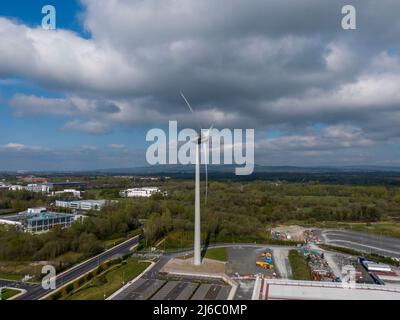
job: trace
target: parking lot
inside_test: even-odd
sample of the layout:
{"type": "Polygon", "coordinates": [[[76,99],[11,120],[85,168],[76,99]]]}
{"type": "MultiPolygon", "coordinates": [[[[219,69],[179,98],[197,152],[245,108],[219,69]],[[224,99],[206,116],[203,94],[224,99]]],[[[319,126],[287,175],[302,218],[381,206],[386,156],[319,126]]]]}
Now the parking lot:
{"type": "Polygon", "coordinates": [[[152,278],[141,278],[132,285],[118,295],[115,299],[122,300],[226,300],[229,294],[231,287],[222,281],[211,279],[202,280],[191,278],[165,278],[161,277],[156,279],[152,278]]]}

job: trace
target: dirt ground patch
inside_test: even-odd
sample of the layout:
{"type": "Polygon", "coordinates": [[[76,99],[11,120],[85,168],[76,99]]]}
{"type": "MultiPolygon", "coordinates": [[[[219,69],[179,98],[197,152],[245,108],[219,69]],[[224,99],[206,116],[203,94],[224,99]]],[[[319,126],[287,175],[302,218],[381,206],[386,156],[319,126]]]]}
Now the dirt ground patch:
{"type": "Polygon", "coordinates": [[[225,273],[226,266],[225,262],[218,261],[205,258],[203,259],[203,263],[199,266],[194,266],[191,258],[185,259],[174,258],[170,260],[167,264],[166,263],[160,271],[161,272],[169,273],[173,272],[196,273],[218,274],[225,273]]]}
{"type": "Polygon", "coordinates": [[[307,229],[297,225],[292,225],[288,226],[280,226],[271,230],[272,237],[276,239],[283,240],[287,240],[304,242],[305,238],[304,233],[307,229]]]}

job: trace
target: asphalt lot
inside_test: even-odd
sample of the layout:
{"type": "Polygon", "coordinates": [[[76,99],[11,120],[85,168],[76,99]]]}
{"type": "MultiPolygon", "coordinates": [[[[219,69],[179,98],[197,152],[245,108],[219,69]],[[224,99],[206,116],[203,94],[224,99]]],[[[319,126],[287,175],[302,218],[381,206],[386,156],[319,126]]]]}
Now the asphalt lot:
{"type": "Polygon", "coordinates": [[[137,280],[133,285],[129,287],[113,299],[115,300],[147,300],[158,290],[165,284],[165,280],[151,279],[146,279],[140,278],[142,279],[137,280]]]}
{"type": "Polygon", "coordinates": [[[182,281],[168,281],[162,288],[162,289],[155,294],[150,300],[188,300],[196,290],[198,286],[197,283],[182,281]]]}
{"type": "Polygon", "coordinates": [[[347,247],[352,249],[369,253],[374,253],[382,255],[400,258],[400,239],[392,238],[384,236],[369,234],[347,230],[320,230],[318,234],[320,238],[324,243],[332,245],[347,247]]]}
{"type": "MultiPolygon", "coordinates": [[[[236,275],[238,274],[242,276],[261,274],[268,276],[272,276],[275,271],[274,269],[268,270],[262,268],[256,265],[256,261],[262,260],[259,256],[262,252],[266,251],[269,247],[260,247],[262,248],[256,246],[252,247],[248,246],[237,246],[233,247],[228,247],[228,257],[229,261],[227,266],[227,270],[228,274],[232,275],[236,275]]],[[[274,256],[273,259],[274,262],[274,256]]]]}
{"type": "Polygon", "coordinates": [[[114,298],[114,300],[190,300],[224,300],[228,297],[231,287],[218,281],[209,283],[201,283],[195,279],[189,279],[169,280],[141,278],[114,298]]]}

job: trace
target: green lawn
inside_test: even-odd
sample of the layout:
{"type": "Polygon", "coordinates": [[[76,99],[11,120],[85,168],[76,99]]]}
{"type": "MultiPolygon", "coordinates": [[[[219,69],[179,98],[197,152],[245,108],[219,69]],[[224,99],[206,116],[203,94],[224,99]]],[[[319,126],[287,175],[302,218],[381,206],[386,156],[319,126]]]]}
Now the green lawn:
{"type": "Polygon", "coordinates": [[[293,279],[296,280],[312,280],[311,277],[311,272],[307,262],[305,258],[296,250],[290,250],[289,253],[289,261],[291,266],[293,279]]]}
{"type": "Polygon", "coordinates": [[[69,300],[103,300],[105,295],[107,297],[122,287],[122,281],[127,282],[133,279],[145,270],[149,266],[149,262],[140,262],[132,259],[127,263],[113,267],[108,271],[96,277],[88,283],[64,299],[69,300]]]}
{"type": "Polygon", "coordinates": [[[205,258],[212,259],[225,262],[226,260],[227,262],[227,249],[225,248],[210,248],[212,249],[207,249],[205,256],[205,258]]]}
{"type": "Polygon", "coordinates": [[[1,300],[7,300],[16,295],[20,293],[20,291],[18,290],[7,288],[8,289],[3,289],[1,293],[1,300]]]}
{"type": "Polygon", "coordinates": [[[23,276],[19,274],[7,273],[0,273],[0,279],[7,280],[16,281],[20,281],[23,277],[23,276]]]}

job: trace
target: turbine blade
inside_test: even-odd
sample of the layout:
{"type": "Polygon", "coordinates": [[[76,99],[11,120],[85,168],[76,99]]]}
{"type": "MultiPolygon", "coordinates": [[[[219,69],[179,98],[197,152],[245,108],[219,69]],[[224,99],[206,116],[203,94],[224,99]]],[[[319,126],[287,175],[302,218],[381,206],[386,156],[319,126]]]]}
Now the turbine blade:
{"type": "Polygon", "coordinates": [[[193,114],[194,112],[190,104],[182,92],[180,92],[180,94],[183,99],[187,105],[189,109],[193,114]]]}

